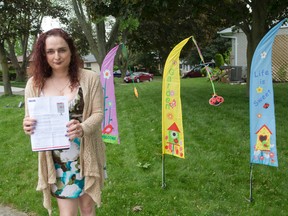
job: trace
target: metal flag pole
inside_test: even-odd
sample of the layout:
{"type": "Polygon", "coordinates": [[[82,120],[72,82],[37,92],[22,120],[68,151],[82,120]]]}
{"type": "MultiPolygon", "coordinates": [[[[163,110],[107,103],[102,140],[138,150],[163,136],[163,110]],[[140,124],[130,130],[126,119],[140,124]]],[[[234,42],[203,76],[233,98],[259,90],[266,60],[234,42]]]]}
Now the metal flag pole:
{"type": "Polygon", "coordinates": [[[253,177],[252,172],[253,165],[254,164],[250,163],[250,193],[249,202],[252,203],[253,201],[252,190],[253,192],[253,183],[252,185],[253,181],[253,177]]]}
{"type": "Polygon", "coordinates": [[[165,189],[166,188],[165,175],[165,154],[162,154],[162,189],[165,189]]]}

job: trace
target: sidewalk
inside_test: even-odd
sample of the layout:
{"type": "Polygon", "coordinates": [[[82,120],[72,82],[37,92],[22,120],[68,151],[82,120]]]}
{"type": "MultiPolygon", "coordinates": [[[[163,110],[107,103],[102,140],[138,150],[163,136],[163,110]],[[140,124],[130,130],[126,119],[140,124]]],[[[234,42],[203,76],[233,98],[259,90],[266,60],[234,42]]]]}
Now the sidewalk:
{"type": "MultiPolygon", "coordinates": [[[[24,95],[24,88],[12,87],[11,86],[13,94],[18,95],[24,95]]],[[[2,86],[0,86],[0,96],[3,95],[4,91],[4,87],[2,86]]],[[[1,213],[0,215],[2,216],[1,213]]]]}
{"type": "Polygon", "coordinates": [[[27,214],[19,212],[9,207],[7,207],[0,205],[0,215],[3,216],[28,216],[27,214]]]}

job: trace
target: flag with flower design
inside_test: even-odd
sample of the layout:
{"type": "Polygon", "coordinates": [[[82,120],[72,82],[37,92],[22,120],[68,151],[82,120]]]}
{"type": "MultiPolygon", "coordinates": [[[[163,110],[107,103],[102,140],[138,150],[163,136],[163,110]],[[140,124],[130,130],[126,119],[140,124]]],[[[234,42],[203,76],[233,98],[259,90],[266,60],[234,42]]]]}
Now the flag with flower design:
{"type": "Polygon", "coordinates": [[[120,141],[118,131],[118,125],[116,109],[116,105],[114,85],[114,78],[113,73],[114,59],[116,54],[119,47],[119,45],[117,45],[109,51],[109,52],[105,57],[102,64],[101,68],[100,77],[104,95],[104,118],[102,124],[102,137],[104,142],[109,143],[116,144],[120,144],[120,141]]]}
{"type": "Polygon", "coordinates": [[[252,60],[250,75],[250,96],[249,100],[250,114],[250,163],[260,164],[278,167],[278,162],[276,144],[276,131],[275,122],[274,99],[272,75],[272,48],[275,36],[285,20],[287,19],[284,19],[271,29],[262,39],[255,50],[252,60]]]}
{"type": "Polygon", "coordinates": [[[162,89],[162,154],[167,154],[175,156],[180,158],[184,158],[184,135],[182,121],[182,110],[180,94],[180,82],[179,59],[180,53],[182,49],[191,37],[185,39],[175,46],[169,55],[166,61],[163,74],[162,89]]]}

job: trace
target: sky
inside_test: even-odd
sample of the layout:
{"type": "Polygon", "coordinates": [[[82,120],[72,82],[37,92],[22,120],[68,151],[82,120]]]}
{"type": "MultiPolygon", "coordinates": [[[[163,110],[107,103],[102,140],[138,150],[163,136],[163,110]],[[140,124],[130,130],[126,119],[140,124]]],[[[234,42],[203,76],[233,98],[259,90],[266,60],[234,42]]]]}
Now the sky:
{"type": "Polygon", "coordinates": [[[41,26],[44,32],[45,32],[53,28],[57,28],[61,27],[60,23],[58,19],[54,19],[48,16],[46,16],[45,18],[44,16],[41,26]]]}

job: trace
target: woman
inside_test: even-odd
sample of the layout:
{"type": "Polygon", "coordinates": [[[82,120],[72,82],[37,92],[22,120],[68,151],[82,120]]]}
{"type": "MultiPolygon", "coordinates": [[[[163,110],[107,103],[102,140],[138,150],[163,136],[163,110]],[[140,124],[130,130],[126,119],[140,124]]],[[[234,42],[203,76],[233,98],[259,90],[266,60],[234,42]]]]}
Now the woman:
{"type": "Polygon", "coordinates": [[[53,29],[40,35],[33,50],[30,77],[26,85],[25,92],[26,110],[25,117],[23,121],[23,129],[26,134],[31,135],[37,125],[36,120],[29,117],[27,105],[27,98],[32,97],[65,96],[68,98],[70,120],[67,124],[67,135],[71,143],[70,149],[39,152],[38,182],[37,189],[42,191],[44,196],[43,206],[48,209],[50,216],[52,211],[51,204],[51,195],[56,197],[61,216],[76,216],[80,207],[81,216],[95,216],[95,203],[100,207],[101,199],[101,191],[104,181],[104,173],[105,147],[101,137],[101,124],[103,116],[103,94],[99,76],[94,72],[82,69],[80,67],[81,62],[77,54],[73,41],[66,32],[61,29],[53,29]]]}

